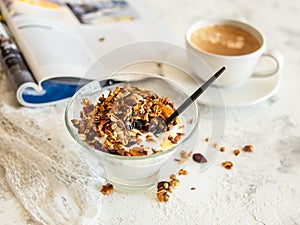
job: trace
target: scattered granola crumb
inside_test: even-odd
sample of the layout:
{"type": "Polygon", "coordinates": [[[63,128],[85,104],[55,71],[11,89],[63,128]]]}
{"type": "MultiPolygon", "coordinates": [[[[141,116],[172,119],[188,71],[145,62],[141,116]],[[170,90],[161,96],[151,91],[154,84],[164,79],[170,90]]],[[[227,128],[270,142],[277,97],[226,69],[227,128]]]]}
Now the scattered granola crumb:
{"type": "Polygon", "coordinates": [[[181,158],[187,158],[187,154],[186,151],[182,150],[180,153],[181,158]]]}
{"type": "Polygon", "coordinates": [[[192,187],[189,189],[193,190],[196,190],[196,187],[192,187]]]}
{"type": "Polygon", "coordinates": [[[113,185],[110,183],[106,183],[108,184],[103,185],[101,191],[102,194],[105,195],[109,194],[113,192],[113,185]]]}
{"type": "Polygon", "coordinates": [[[248,152],[253,152],[254,150],[254,146],[252,145],[246,145],[243,147],[243,151],[248,152]]]}
{"type": "Polygon", "coordinates": [[[172,179],[169,183],[172,187],[176,187],[175,188],[179,186],[180,182],[178,179],[172,179]]]}
{"type": "Polygon", "coordinates": [[[186,151],[182,150],[180,153],[180,155],[181,159],[175,159],[177,158],[173,159],[179,163],[177,164],[182,164],[186,162],[191,156],[192,155],[192,151],[191,150],[188,154],[186,151]]]}
{"type": "Polygon", "coordinates": [[[224,146],[222,146],[220,149],[221,152],[224,152],[228,149],[224,146]]]}
{"type": "Polygon", "coordinates": [[[209,142],[210,140],[209,136],[208,138],[207,136],[204,140],[205,142],[209,142]]]}
{"type": "Polygon", "coordinates": [[[106,41],[105,40],[105,38],[103,37],[101,37],[97,40],[100,42],[106,41]]]}
{"type": "Polygon", "coordinates": [[[174,192],[174,188],[176,188],[179,186],[180,182],[176,177],[176,176],[177,175],[174,174],[170,175],[170,181],[161,181],[157,183],[157,192],[156,194],[159,201],[160,202],[166,202],[168,201],[170,197],[169,193],[173,193],[174,192]]]}
{"type": "Polygon", "coordinates": [[[166,202],[168,201],[170,196],[166,190],[163,189],[157,192],[157,197],[160,203],[161,202],[166,202]]]}
{"type": "Polygon", "coordinates": [[[162,65],[160,65],[162,64],[158,62],[156,65],[157,67],[161,68],[162,65]]]}
{"type": "Polygon", "coordinates": [[[171,174],[173,175],[170,175],[170,179],[174,180],[178,179],[177,178],[175,174],[171,174]]]}
{"type": "Polygon", "coordinates": [[[179,128],[179,129],[183,129],[185,126],[184,125],[180,125],[179,128]]]}
{"type": "Polygon", "coordinates": [[[233,152],[236,156],[240,154],[240,150],[239,149],[235,149],[233,152]]]}
{"type": "Polygon", "coordinates": [[[193,160],[198,163],[206,163],[207,161],[207,159],[200,153],[197,153],[193,154],[193,160]]]}
{"type": "Polygon", "coordinates": [[[169,183],[166,181],[161,181],[157,183],[157,190],[165,189],[165,183],[169,183]]]}
{"type": "Polygon", "coordinates": [[[218,147],[218,143],[216,141],[213,145],[214,148],[217,148],[218,147]]]}
{"type": "Polygon", "coordinates": [[[188,171],[184,169],[180,169],[178,173],[180,175],[188,175],[188,171]]]}
{"type": "Polygon", "coordinates": [[[233,163],[229,161],[224,161],[226,162],[222,162],[222,165],[225,169],[230,170],[232,169],[233,165],[233,163]]]}

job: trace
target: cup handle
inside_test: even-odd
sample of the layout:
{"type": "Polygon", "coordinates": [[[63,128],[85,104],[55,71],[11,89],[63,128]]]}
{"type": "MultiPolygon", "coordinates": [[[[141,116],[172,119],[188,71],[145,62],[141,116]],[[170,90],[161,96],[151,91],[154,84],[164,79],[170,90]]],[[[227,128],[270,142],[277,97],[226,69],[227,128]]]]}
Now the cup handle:
{"type": "Polygon", "coordinates": [[[283,68],[284,60],[283,56],[280,51],[276,50],[267,49],[265,53],[262,54],[261,59],[264,57],[268,57],[274,60],[276,64],[276,66],[273,71],[256,72],[251,76],[256,77],[268,77],[274,75],[283,68]]]}

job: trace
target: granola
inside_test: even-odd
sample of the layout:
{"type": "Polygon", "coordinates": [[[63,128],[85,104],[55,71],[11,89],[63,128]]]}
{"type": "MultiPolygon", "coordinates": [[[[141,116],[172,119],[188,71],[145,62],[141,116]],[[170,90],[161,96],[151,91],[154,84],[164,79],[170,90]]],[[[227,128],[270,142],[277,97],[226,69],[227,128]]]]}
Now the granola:
{"type": "Polygon", "coordinates": [[[180,175],[188,175],[188,171],[184,169],[180,169],[178,173],[180,175]]]}
{"type": "Polygon", "coordinates": [[[226,162],[222,162],[222,165],[225,169],[230,170],[232,169],[233,165],[233,163],[229,161],[224,161],[226,162]]]}
{"type": "Polygon", "coordinates": [[[236,156],[240,154],[240,150],[238,149],[234,149],[236,150],[233,150],[234,155],[236,156]]]}
{"type": "Polygon", "coordinates": [[[157,183],[157,197],[160,203],[161,202],[166,202],[168,201],[170,197],[169,193],[173,193],[174,192],[174,188],[176,188],[179,186],[180,182],[177,178],[175,174],[171,174],[173,175],[170,175],[170,181],[161,181],[157,183]]]}
{"type": "Polygon", "coordinates": [[[220,149],[219,148],[220,152],[224,152],[228,149],[224,146],[223,145],[220,149]]]}
{"type": "Polygon", "coordinates": [[[102,194],[105,195],[112,193],[114,189],[113,190],[113,185],[110,183],[106,183],[108,184],[103,185],[101,191],[102,194]]]}
{"type": "Polygon", "coordinates": [[[254,146],[252,145],[246,145],[243,147],[243,151],[248,152],[253,152],[254,150],[254,146]]]}
{"type": "Polygon", "coordinates": [[[117,87],[109,92],[107,96],[101,95],[95,105],[87,98],[82,99],[82,110],[80,113],[80,119],[73,119],[71,123],[77,128],[79,136],[84,142],[95,149],[113,154],[125,156],[143,156],[160,152],[165,150],[179,143],[181,138],[184,134],[182,131],[184,127],[178,117],[166,126],[164,122],[176,109],[168,97],[161,97],[149,90],[127,85],[123,87],[117,87]]]}
{"type": "Polygon", "coordinates": [[[177,162],[179,163],[177,164],[182,164],[186,162],[191,157],[193,152],[191,150],[188,154],[186,151],[182,150],[180,153],[180,155],[181,159],[176,159],[178,158],[173,159],[177,162]]]}

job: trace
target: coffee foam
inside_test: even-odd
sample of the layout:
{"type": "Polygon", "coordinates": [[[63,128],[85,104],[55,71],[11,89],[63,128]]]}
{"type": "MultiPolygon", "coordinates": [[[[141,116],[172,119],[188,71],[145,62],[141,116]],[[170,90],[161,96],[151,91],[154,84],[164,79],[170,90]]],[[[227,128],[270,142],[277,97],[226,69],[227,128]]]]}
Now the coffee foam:
{"type": "Polygon", "coordinates": [[[191,41],[198,49],[217,54],[224,55],[241,55],[250,53],[258,49],[260,45],[257,39],[253,35],[246,31],[237,27],[229,25],[222,24],[218,25],[214,25],[201,28],[194,31],[191,36],[191,41]]]}

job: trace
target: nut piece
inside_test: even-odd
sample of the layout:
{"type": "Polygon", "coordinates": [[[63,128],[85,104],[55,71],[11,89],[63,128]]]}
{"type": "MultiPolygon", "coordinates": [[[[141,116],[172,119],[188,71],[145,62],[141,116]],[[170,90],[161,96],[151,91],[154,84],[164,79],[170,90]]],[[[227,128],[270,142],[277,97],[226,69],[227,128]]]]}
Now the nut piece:
{"type": "Polygon", "coordinates": [[[105,195],[109,194],[113,192],[113,185],[110,183],[106,183],[108,184],[103,185],[101,191],[102,194],[105,195]]]}
{"type": "Polygon", "coordinates": [[[170,179],[174,180],[178,179],[177,178],[175,174],[171,174],[173,175],[170,175],[170,179]]]}
{"type": "Polygon", "coordinates": [[[168,190],[169,188],[169,183],[167,182],[166,181],[163,185],[164,189],[168,190]]]}
{"type": "Polygon", "coordinates": [[[157,183],[157,190],[159,191],[163,189],[167,189],[165,187],[167,186],[164,184],[168,183],[167,184],[169,183],[166,181],[161,181],[157,183]]]}
{"type": "Polygon", "coordinates": [[[169,195],[167,191],[163,189],[163,190],[158,191],[157,193],[157,197],[160,203],[161,202],[166,202],[168,201],[170,196],[169,195]]]}
{"type": "Polygon", "coordinates": [[[157,191],[164,190],[169,191],[167,192],[173,193],[172,185],[171,184],[171,180],[170,182],[166,181],[160,181],[159,183],[158,181],[157,187],[157,191]]]}
{"type": "Polygon", "coordinates": [[[170,181],[169,184],[171,186],[175,188],[179,186],[180,182],[178,179],[174,179],[170,181]]]}
{"type": "Polygon", "coordinates": [[[252,145],[246,145],[243,147],[243,151],[248,152],[253,152],[254,150],[254,146],[252,145]]]}
{"type": "Polygon", "coordinates": [[[173,143],[172,142],[167,139],[169,138],[164,138],[166,139],[163,139],[160,145],[161,148],[166,149],[167,149],[173,146],[173,143]]]}
{"type": "Polygon", "coordinates": [[[180,175],[188,175],[188,171],[183,169],[180,169],[178,173],[180,175]]]}
{"type": "Polygon", "coordinates": [[[240,154],[240,150],[239,149],[235,149],[233,152],[236,156],[240,154]]]}
{"type": "Polygon", "coordinates": [[[224,161],[226,162],[222,162],[222,165],[225,169],[230,170],[231,170],[233,166],[232,162],[228,161],[224,161]]]}
{"type": "MultiPolygon", "coordinates": [[[[160,203],[161,202],[166,202],[169,200],[170,196],[168,193],[173,193],[174,191],[173,189],[178,187],[180,183],[181,182],[177,179],[175,174],[171,174],[170,177],[171,181],[161,181],[157,183],[157,197],[160,203]]],[[[187,171],[186,172],[187,174],[187,171]]]]}
{"type": "Polygon", "coordinates": [[[180,153],[181,158],[184,158],[182,159],[187,158],[188,158],[188,155],[186,151],[182,150],[180,153]]]}
{"type": "Polygon", "coordinates": [[[179,163],[177,164],[182,164],[186,162],[191,156],[192,155],[192,151],[191,150],[188,154],[186,151],[182,150],[180,153],[180,155],[181,159],[173,159],[179,163]]]}
{"type": "Polygon", "coordinates": [[[221,152],[224,152],[228,149],[224,146],[222,146],[220,149],[221,152]]]}

